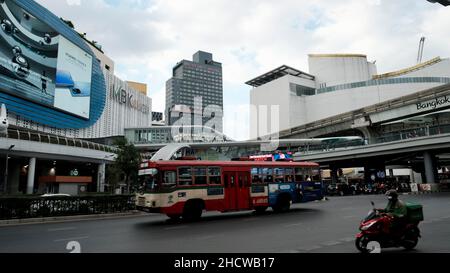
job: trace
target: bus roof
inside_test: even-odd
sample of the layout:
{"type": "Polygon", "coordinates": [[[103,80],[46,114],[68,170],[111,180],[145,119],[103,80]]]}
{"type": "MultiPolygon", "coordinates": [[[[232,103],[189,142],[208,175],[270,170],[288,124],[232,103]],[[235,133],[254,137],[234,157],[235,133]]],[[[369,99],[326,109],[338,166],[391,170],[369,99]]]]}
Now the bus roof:
{"type": "Polygon", "coordinates": [[[271,167],[318,167],[319,165],[318,163],[310,162],[290,162],[270,161],[272,162],[266,161],[218,161],[196,160],[173,160],[171,161],[148,161],[149,164],[157,167],[160,166],[228,166],[233,167],[231,166],[242,167],[252,166],[271,167]]]}

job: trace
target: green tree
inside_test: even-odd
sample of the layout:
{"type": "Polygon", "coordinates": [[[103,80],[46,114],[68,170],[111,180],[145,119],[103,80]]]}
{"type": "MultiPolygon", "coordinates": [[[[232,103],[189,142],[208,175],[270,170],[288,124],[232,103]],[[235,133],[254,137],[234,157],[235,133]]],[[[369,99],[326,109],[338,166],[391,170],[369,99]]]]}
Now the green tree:
{"type": "Polygon", "coordinates": [[[116,164],[111,164],[106,166],[106,176],[105,178],[109,187],[108,191],[111,193],[114,193],[114,191],[120,183],[121,182],[122,172],[119,168],[118,170],[118,165],[116,164]]]}
{"type": "Polygon", "coordinates": [[[116,169],[120,171],[124,176],[124,181],[127,186],[127,193],[130,193],[131,186],[137,184],[138,171],[141,158],[140,154],[136,147],[131,143],[130,143],[125,139],[118,139],[114,142],[118,149],[117,156],[114,164],[116,169]]]}

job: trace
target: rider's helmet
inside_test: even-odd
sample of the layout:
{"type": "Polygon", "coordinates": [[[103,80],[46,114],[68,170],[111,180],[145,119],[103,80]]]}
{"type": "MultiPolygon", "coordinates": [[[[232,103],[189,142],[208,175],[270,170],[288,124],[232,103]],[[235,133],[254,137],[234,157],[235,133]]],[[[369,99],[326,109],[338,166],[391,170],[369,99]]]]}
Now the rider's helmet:
{"type": "Polygon", "coordinates": [[[386,193],[386,195],[388,199],[388,200],[393,201],[397,200],[398,198],[398,194],[396,190],[388,190],[386,193]]]}

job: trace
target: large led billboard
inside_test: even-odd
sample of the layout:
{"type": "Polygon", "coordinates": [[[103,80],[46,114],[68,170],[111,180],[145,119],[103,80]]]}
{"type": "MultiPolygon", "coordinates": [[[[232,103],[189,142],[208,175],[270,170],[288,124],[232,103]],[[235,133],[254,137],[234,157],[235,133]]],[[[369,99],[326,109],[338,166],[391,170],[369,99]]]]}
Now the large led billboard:
{"type": "Polygon", "coordinates": [[[90,105],[92,68],[93,60],[92,56],[65,38],[50,27],[19,6],[12,0],[0,1],[0,91],[75,115],[89,119],[90,105]]]}

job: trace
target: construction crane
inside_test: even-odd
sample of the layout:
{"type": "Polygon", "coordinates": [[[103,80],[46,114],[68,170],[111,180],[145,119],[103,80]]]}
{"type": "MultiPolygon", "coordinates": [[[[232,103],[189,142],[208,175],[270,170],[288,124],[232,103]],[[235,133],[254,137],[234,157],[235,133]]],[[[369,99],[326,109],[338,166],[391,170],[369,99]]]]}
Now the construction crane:
{"type": "Polygon", "coordinates": [[[422,62],[422,59],[424,47],[425,37],[421,37],[419,44],[419,48],[418,52],[417,61],[418,64],[422,62]]]}

